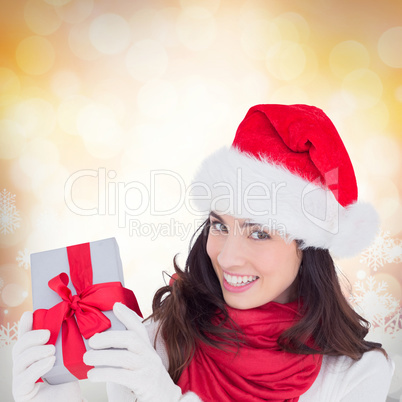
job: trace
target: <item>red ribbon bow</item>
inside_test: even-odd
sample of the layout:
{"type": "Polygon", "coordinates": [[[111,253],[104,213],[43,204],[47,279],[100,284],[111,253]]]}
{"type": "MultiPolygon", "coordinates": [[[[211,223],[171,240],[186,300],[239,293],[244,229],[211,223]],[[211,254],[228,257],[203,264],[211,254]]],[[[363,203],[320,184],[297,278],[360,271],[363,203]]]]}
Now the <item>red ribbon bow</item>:
{"type": "Polygon", "coordinates": [[[111,325],[110,320],[101,312],[111,310],[115,302],[122,302],[142,317],[137,301],[132,291],[124,288],[120,282],[112,282],[96,284],[92,284],[92,268],[89,242],[75,246],[67,247],[67,251],[70,268],[71,281],[78,294],[74,295],[68,287],[69,279],[67,274],[63,272],[49,281],[49,287],[61,297],[62,301],[48,310],[44,309],[39,309],[34,312],[34,322],[33,329],[49,329],[51,333],[48,344],[55,344],[61,328],[62,332],[63,360],[65,367],[78,379],[87,379],[87,372],[93,367],[83,364],[83,354],[87,351],[82,337],[87,339],[97,333],[108,329],[111,325]]]}

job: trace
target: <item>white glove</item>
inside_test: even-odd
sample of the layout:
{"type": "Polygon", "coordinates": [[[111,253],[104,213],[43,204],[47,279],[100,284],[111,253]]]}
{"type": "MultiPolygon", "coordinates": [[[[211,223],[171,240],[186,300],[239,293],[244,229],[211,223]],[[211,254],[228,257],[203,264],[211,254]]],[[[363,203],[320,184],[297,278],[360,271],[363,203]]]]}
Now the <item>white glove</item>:
{"type": "Polygon", "coordinates": [[[78,381],[59,385],[50,385],[46,383],[35,383],[39,378],[44,375],[53,367],[55,360],[55,349],[54,345],[46,345],[50,335],[50,330],[32,330],[33,316],[32,312],[25,312],[20,319],[18,333],[18,340],[15,344],[12,351],[13,361],[13,373],[12,390],[13,396],[16,402],[31,401],[37,402],[55,400],[59,402],[64,401],[82,401],[78,381]]]}
{"type": "Polygon", "coordinates": [[[111,382],[127,387],[135,396],[139,402],[178,402],[182,396],[181,389],[174,383],[163,365],[162,361],[150,342],[147,331],[140,318],[137,314],[121,303],[115,303],[113,310],[115,315],[126,327],[128,331],[106,331],[95,335],[89,339],[89,346],[94,349],[84,353],[84,363],[96,367],[88,372],[88,379],[95,382],[111,382]],[[101,368],[97,366],[109,366],[101,368]]]}

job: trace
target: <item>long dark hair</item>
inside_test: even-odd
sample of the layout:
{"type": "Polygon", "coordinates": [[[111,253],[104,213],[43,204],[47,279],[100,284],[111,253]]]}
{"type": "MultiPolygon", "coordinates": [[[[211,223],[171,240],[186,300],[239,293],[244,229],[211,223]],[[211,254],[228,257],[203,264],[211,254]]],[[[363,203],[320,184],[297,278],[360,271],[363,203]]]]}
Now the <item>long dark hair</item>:
{"type": "MultiPolygon", "coordinates": [[[[149,317],[159,322],[158,334],[160,333],[166,344],[169,360],[169,374],[176,383],[183,370],[191,360],[198,343],[202,342],[223,349],[226,344],[234,342],[238,345],[245,342],[235,323],[230,320],[228,316],[220,285],[206,250],[210,224],[208,219],[200,227],[193,237],[195,241],[190,249],[184,270],[179,269],[175,256],[173,261],[176,277],[172,283],[159,289],[153,298],[153,314],[149,317]],[[224,321],[229,323],[229,329],[212,324],[212,319],[219,312],[224,321]]],[[[303,252],[302,265],[298,277],[298,293],[302,318],[298,322],[279,337],[278,344],[285,351],[304,354],[345,355],[357,361],[367,350],[380,349],[385,353],[380,344],[364,340],[371,324],[353,310],[342,293],[334,263],[327,249],[305,248],[303,252]],[[308,342],[314,338],[314,347],[308,342]]]]}

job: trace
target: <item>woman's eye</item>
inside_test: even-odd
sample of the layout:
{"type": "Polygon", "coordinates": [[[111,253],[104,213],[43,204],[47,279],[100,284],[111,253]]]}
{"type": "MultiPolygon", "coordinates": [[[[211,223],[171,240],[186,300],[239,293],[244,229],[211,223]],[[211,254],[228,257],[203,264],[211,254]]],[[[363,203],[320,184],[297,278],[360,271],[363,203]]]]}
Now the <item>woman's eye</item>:
{"type": "Polygon", "coordinates": [[[263,240],[270,239],[270,235],[267,233],[263,231],[255,231],[250,234],[250,235],[253,239],[258,240],[263,240]]]}
{"type": "Polygon", "coordinates": [[[211,222],[210,229],[210,231],[214,234],[223,233],[227,234],[228,230],[225,224],[215,221],[217,222],[211,222]]]}

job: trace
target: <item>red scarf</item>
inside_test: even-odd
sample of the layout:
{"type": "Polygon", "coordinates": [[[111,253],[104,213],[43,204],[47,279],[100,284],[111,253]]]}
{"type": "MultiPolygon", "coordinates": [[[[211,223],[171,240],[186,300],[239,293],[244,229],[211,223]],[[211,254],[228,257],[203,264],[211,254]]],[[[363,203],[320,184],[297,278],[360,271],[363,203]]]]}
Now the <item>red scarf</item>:
{"type": "Polygon", "coordinates": [[[190,390],[194,392],[205,402],[261,401],[282,402],[297,402],[300,396],[308,390],[315,380],[320,370],[322,359],[322,355],[305,355],[290,353],[280,350],[277,341],[278,337],[298,320],[298,301],[286,304],[271,302],[260,307],[248,310],[240,310],[227,307],[229,315],[242,330],[247,341],[247,345],[241,345],[238,350],[234,345],[221,350],[202,344],[198,347],[190,364],[183,372],[178,382],[183,392],[190,390]]]}

